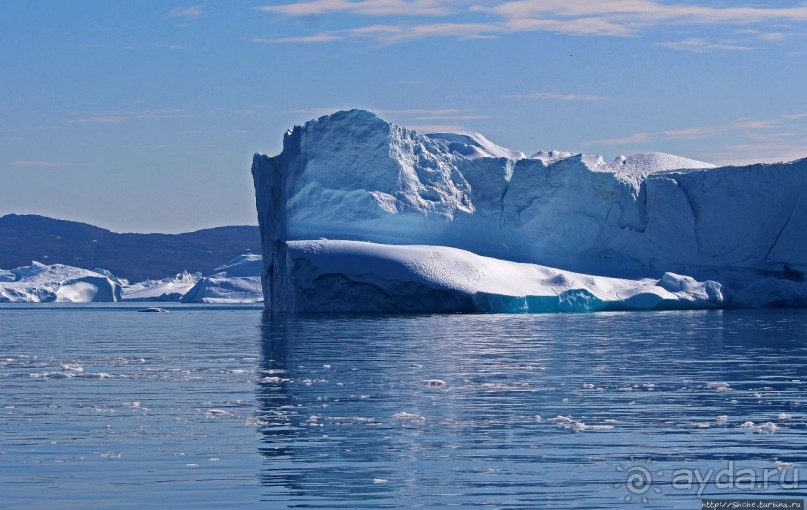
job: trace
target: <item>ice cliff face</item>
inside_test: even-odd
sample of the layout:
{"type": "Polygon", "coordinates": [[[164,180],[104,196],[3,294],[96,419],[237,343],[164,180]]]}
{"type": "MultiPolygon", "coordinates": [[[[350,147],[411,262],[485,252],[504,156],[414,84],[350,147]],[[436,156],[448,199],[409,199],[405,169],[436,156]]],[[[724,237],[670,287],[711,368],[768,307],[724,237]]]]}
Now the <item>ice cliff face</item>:
{"type": "MultiPolygon", "coordinates": [[[[476,133],[447,133],[427,135],[387,123],[370,112],[355,110],[329,115],[294,128],[285,135],[282,153],[274,157],[256,155],[252,166],[267,275],[277,270],[274,254],[285,241],[321,239],[355,240],[386,244],[415,244],[453,247],[504,260],[540,264],[593,274],[636,278],[671,272],[716,278],[739,291],[763,277],[799,282],[807,271],[807,160],[768,165],[716,168],[708,164],[661,153],[641,154],[606,162],[601,157],[542,151],[531,157],[499,147],[476,133]]],[[[273,279],[266,277],[263,283],[270,288],[273,279]]]]}

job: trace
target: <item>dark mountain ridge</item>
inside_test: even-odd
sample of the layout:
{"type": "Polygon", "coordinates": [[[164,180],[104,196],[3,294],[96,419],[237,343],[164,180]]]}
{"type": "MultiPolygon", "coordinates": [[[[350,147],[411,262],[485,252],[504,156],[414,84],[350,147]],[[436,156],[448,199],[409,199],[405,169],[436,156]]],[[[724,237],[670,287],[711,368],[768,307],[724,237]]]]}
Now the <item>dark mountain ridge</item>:
{"type": "Polygon", "coordinates": [[[206,273],[239,255],[247,252],[260,253],[260,239],[258,226],[226,226],[179,234],[161,234],[117,233],[85,223],[54,219],[42,216],[9,214],[0,218],[0,268],[7,269],[31,264],[33,260],[48,264],[60,263],[88,269],[103,268],[120,277],[135,281],[164,278],[185,270],[206,273]]]}

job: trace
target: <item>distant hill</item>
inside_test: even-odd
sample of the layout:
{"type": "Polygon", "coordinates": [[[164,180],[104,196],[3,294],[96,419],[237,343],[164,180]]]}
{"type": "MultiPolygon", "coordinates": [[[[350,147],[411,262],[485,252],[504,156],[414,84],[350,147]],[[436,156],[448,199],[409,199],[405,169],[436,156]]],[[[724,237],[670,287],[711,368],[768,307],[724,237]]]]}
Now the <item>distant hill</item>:
{"type": "Polygon", "coordinates": [[[102,268],[133,282],[170,276],[184,270],[206,273],[245,252],[261,253],[259,231],[257,226],[227,226],[180,234],[153,234],[117,233],[87,224],[32,215],[19,215],[11,214],[0,218],[0,268],[7,269],[31,264],[32,259],[49,264],[60,263],[88,269],[102,268]]]}

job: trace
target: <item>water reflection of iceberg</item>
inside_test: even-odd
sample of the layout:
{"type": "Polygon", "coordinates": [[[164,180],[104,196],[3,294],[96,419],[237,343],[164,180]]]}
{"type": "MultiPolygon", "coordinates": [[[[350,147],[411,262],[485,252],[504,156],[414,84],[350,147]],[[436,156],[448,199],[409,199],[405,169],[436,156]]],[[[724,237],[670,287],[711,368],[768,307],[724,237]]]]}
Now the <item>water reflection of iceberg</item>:
{"type": "Polygon", "coordinates": [[[741,422],[777,422],[779,413],[795,415],[802,400],[800,380],[806,380],[804,317],[795,312],[719,312],[613,313],[574,315],[276,315],[264,313],[261,324],[262,358],[256,396],[263,463],[261,475],[266,500],[299,506],[317,507],[480,505],[535,507],[536,502],[551,502],[563,507],[622,508],[624,489],[614,489],[622,475],[613,468],[634,456],[651,457],[664,472],[684,466],[719,469],[727,458],[764,468],[774,457],[797,462],[804,456],[799,428],[783,419],[774,435],[741,429],[741,422]]]}

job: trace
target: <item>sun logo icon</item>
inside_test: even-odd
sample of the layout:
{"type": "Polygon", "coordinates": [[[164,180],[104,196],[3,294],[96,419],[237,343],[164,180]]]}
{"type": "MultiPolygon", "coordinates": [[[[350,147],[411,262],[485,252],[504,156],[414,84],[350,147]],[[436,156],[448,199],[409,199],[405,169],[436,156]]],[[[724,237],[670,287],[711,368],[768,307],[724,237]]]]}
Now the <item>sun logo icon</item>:
{"type": "Polygon", "coordinates": [[[625,466],[621,465],[616,465],[616,470],[624,475],[624,480],[614,484],[614,488],[625,487],[627,492],[624,498],[624,502],[631,502],[634,497],[641,500],[642,503],[647,503],[651,494],[661,494],[661,488],[653,486],[653,478],[663,476],[664,472],[660,470],[652,471],[654,464],[650,458],[639,460],[632,456],[630,459],[630,463],[625,466]]]}

